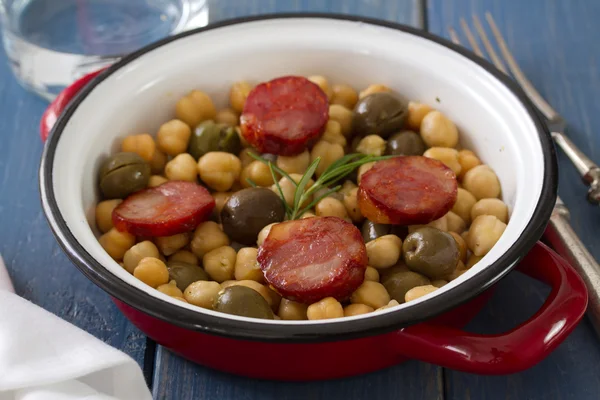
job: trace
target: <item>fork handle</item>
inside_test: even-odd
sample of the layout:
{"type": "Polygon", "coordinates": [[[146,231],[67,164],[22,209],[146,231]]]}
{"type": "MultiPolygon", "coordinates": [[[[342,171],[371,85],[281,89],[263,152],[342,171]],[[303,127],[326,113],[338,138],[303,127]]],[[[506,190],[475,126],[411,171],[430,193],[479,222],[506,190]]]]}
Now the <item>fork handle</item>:
{"type": "Polygon", "coordinates": [[[557,143],[572,162],[580,174],[584,182],[589,186],[588,197],[588,201],[594,204],[600,204],[600,168],[589,158],[565,135],[559,132],[552,132],[552,136],[557,143]]]}
{"type": "Polygon", "coordinates": [[[557,203],[554,209],[548,225],[545,232],[545,238],[551,244],[555,251],[568,261],[578,273],[585,283],[589,296],[587,312],[588,317],[598,335],[600,336],[600,266],[586,248],[572,228],[569,222],[569,210],[562,204],[557,203]]]}

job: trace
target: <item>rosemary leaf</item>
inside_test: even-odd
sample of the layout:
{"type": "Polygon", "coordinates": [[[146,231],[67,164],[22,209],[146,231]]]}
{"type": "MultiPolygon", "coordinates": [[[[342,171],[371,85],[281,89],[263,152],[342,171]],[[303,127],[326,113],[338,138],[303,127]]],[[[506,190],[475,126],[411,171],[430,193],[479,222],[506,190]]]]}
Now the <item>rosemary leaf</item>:
{"type": "Polygon", "coordinates": [[[321,200],[331,194],[338,191],[338,190],[343,186],[339,185],[331,189],[324,194],[315,199],[309,204],[297,213],[298,216],[300,216],[309,210],[314,206],[321,200]]]}
{"type": "Polygon", "coordinates": [[[254,181],[249,178],[246,178],[246,182],[250,185],[255,188],[258,186],[254,181]]]}
{"type": "Polygon", "coordinates": [[[294,197],[294,209],[293,207],[294,212],[291,216],[295,217],[299,208],[306,197],[305,193],[305,189],[308,183],[311,179],[314,174],[317,167],[321,159],[320,157],[317,157],[309,166],[300,180],[297,185],[294,197]]]}
{"type": "Polygon", "coordinates": [[[267,165],[268,165],[269,169],[274,181],[274,183],[278,191],[286,213],[289,217],[290,216],[292,212],[292,210],[285,200],[285,195],[284,197],[283,191],[276,177],[273,164],[269,161],[267,165]]]}

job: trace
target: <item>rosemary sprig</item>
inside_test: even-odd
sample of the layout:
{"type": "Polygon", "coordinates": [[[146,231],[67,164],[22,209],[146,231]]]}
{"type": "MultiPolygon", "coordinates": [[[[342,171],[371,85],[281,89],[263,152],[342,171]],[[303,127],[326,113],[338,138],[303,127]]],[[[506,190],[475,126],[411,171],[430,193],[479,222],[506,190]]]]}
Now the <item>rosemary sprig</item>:
{"type": "MultiPolygon", "coordinates": [[[[315,172],[322,158],[317,157],[309,166],[299,181],[295,182],[287,173],[275,165],[256,154],[248,152],[251,157],[265,164],[269,167],[272,176],[276,187],[284,205],[288,219],[292,220],[297,219],[303,214],[309,210],[322,199],[339,190],[342,185],[337,185],[321,195],[312,199],[312,201],[308,202],[311,196],[320,189],[328,187],[342,179],[351,173],[360,166],[371,162],[379,161],[391,158],[391,156],[374,156],[356,153],[348,154],[329,165],[310,187],[307,187],[315,172]],[[286,201],[281,187],[278,180],[282,177],[285,177],[296,187],[292,206],[288,205],[286,201]]],[[[255,183],[247,178],[249,184],[256,187],[255,183]]]]}

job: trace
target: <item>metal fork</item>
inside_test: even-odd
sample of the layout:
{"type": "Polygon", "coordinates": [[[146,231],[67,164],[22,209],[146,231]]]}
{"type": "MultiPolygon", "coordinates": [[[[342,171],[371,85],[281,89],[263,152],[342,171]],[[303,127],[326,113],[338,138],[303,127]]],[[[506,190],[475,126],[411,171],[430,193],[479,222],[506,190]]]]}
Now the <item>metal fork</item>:
{"type": "MultiPolygon", "coordinates": [[[[564,135],[565,121],[543,98],[525,76],[517,64],[494,21],[490,13],[486,12],[485,16],[504,59],[504,63],[494,49],[478,17],[473,14],[473,25],[492,62],[500,71],[510,76],[503,63],[507,64],[514,78],[520,85],[531,101],[547,119],[547,124],[555,141],[563,150],[574,164],[589,187],[588,200],[595,204],[600,204],[600,168],[582,152],[564,135]]],[[[588,315],[598,335],[600,335],[600,266],[587,250],[569,224],[569,211],[558,196],[545,236],[555,250],[569,261],[585,281],[589,296],[588,315]]],[[[461,18],[460,23],[463,31],[474,52],[481,57],[485,57],[465,19],[461,18]]],[[[452,41],[456,44],[461,45],[458,35],[452,26],[447,29],[452,41]]]]}

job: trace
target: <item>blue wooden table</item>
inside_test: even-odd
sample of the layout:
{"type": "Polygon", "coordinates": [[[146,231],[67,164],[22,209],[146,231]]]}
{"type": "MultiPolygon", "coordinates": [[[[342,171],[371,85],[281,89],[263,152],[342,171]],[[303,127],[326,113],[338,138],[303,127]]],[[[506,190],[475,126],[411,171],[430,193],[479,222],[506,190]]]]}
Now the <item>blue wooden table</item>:
{"type": "MultiPolygon", "coordinates": [[[[119,313],[107,295],[84,278],[62,253],[47,227],[38,199],[37,174],[42,145],[38,138],[39,117],[48,103],[20,88],[11,75],[6,62],[0,62],[0,249],[19,294],[132,356],[142,366],[156,399],[245,399],[334,399],[562,399],[600,399],[600,344],[586,319],[550,357],[526,372],[504,377],[482,377],[448,370],[418,362],[408,362],[382,371],[351,379],[313,383],[286,383],[250,380],[221,373],[189,363],[151,342],[119,313]]],[[[596,161],[600,160],[600,47],[597,43],[600,32],[600,2],[593,0],[564,1],[558,0],[483,0],[479,1],[465,0],[300,0],[280,2],[275,0],[209,0],[210,21],[261,13],[300,11],[348,13],[386,19],[416,26],[446,37],[448,25],[458,26],[460,17],[492,11],[522,69],[540,91],[568,121],[570,138],[596,161]]],[[[512,274],[501,282],[493,300],[468,328],[474,331],[490,333],[509,329],[533,314],[542,303],[549,290],[545,287],[517,274],[512,274]]],[[[560,153],[560,194],[572,212],[572,225],[596,258],[600,259],[600,241],[595,231],[600,225],[600,210],[586,203],[583,188],[575,170],[560,153]]]]}

